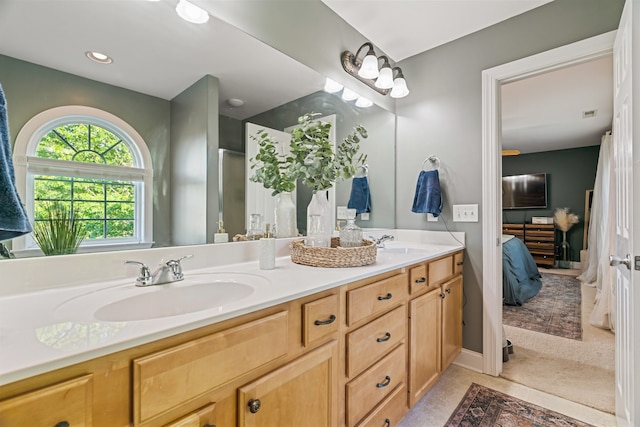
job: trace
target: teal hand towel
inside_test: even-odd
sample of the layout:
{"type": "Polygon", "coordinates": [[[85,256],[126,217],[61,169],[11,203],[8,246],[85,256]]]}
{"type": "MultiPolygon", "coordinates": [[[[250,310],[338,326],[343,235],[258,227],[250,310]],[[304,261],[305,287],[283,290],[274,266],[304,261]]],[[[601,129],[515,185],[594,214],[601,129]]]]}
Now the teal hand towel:
{"type": "Polygon", "coordinates": [[[438,217],[442,211],[443,205],[438,170],[420,171],[416,187],[412,208],[412,212],[419,213],[431,213],[434,217],[438,217]]]}

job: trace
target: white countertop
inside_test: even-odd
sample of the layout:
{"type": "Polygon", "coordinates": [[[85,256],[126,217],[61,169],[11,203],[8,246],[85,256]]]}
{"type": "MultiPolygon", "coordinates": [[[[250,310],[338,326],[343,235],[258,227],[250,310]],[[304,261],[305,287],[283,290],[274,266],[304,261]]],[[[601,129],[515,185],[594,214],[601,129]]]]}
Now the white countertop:
{"type": "MultiPolygon", "coordinates": [[[[254,275],[266,279],[254,287],[253,293],[237,301],[191,313],[146,320],[124,321],[101,321],[92,316],[92,307],[75,306],[68,301],[86,294],[100,295],[101,291],[119,286],[133,288],[135,277],[71,286],[59,286],[48,289],[12,294],[0,297],[0,386],[25,378],[170,336],[285,302],[368,277],[457,251],[463,248],[464,236],[460,239],[436,239],[439,243],[430,243],[418,232],[411,231],[411,242],[394,242],[391,246],[413,247],[409,253],[378,251],[376,262],[368,266],[348,268],[316,268],[293,263],[288,255],[277,257],[275,270],[260,270],[257,261],[239,262],[211,267],[192,269],[185,261],[184,268],[185,276],[221,272],[232,274],[254,275]]],[[[181,281],[175,284],[158,286],[180,286],[181,281]]],[[[199,248],[191,248],[196,256],[199,248]]],[[[144,288],[136,288],[143,292],[144,288]]]]}

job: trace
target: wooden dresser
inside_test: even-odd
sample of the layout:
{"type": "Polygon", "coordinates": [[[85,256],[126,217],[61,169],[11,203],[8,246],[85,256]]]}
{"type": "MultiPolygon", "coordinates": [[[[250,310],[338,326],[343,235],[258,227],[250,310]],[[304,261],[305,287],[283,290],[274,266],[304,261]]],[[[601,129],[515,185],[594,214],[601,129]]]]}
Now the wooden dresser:
{"type": "Polygon", "coordinates": [[[525,243],[538,266],[547,267],[553,267],[555,263],[555,224],[522,224],[504,223],[502,229],[502,233],[515,236],[525,243]]]}

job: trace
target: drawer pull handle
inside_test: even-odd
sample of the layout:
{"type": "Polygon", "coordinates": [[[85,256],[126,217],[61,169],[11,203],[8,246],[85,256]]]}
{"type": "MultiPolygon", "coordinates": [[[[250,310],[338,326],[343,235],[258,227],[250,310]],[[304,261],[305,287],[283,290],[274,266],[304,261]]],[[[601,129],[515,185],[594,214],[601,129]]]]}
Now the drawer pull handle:
{"type": "Polygon", "coordinates": [[[462,261],[459,262],[455,265],[460,266],[461,266],[465,263],[462,261]]]}
{"type": "Polygon", "coordinates": [[[60,421],[62,422],[58,422],[54,427],[68,427],[71,425],[66,421],[60,421]]]}
{"type": "Polygon", "coordinates": [[[378,296],[377,300],[378,299],[380,301],[386,300],[390,300],[392,298],[392,294],[390,293],[388,293],[384,296],[378,296]]]}
{"type": "Polygon", "coordinates": [[[333,315],[330,315],[328,319],[323,321],[319,320],[317,320],[313,323],[317,326],[323,325],[327,325],[332,323],[336,320],[336,316],[332,314],[333,315]]]}
{"type": "Polygon", "coordinates": [[[390,427],[391,423],[390,419],[388,418],[387,417],[384,421],[384,427],[390,427]]]}
{"type": "Polygon", "coordinates": [[[417,279],[416,278],[415,283],[425,283],[426,281],[426,277],[422,277],[417,279]]]}
{"type": "Polygon", "coordinates": [[[384,337],[382,338],[378,338],[375,340],[379,343],[385,342],[389,340],[391,338],[391,334],[388,332],[386,332],[384,337]]]}
{"type": "Polygon", "coordinates": [[[258,399],[250,399],[248,403],[249,409],[251,413],[257,413],[259,410],[261,406],[261,401],[258,399]]]}
{"type": "Polygon", "coordinates": [[[380,383],[377,383],[376,386],[378,388],[382,388],[387,386],[391,383],[391,379],[390,376],[385,376],[385,378],[384,382],[380,383]]]}

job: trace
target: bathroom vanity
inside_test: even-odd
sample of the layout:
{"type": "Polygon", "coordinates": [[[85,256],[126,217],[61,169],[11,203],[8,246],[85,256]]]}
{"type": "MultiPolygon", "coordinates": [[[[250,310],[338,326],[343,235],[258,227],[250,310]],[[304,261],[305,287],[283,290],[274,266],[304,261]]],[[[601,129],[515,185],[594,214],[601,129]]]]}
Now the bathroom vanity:
{"type": "Polygon", "coordinates": [[[90,301],[97,294],[122,286],[121,280],[0,297],[0,308],[26,304],[43,312],[22,328],[3,324],[0,387],[0,425],[69,426],[313,426],[396,426],[409,409],[423,396],[462,349],[462,286],[463,244],[439,235],[440,243],[433,243],[433,233],[417,236],[412,231],[413,243],[397,240],[386,249],[380,249],[375,264],[363,267],[335,269],[294,265],[286,254],[286,245],[281,248],[275,270],[261,272],[254,260],[192,270],[185,264],[184,275],[247,275],[267,279],[253,284],[253,293],[210,309],[153,319],[152,309],[135,320],[119,320],[114,313],[107,321],[98,319],[80,309],[93,303],[70,305],[69,301],[90,301]],[[69,340],[67,334],[78,333],[82,339],[69,340]],[[40,348],[41,356],[32,356],[40,348]]]}

